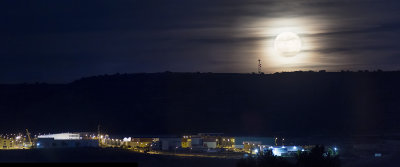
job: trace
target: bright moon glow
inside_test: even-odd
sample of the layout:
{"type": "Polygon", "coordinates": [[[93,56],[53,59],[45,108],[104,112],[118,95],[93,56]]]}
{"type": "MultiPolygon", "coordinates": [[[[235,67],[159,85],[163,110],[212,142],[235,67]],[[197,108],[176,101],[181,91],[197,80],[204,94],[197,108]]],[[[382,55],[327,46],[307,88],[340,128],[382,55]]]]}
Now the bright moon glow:
{"type": "Polygon", "coordinates": [[[266,20],[267,19],[257,19],[249,23],[249,28],[245,30],[251,30],[248,35],[253,35],[259,37],[265,37],[265,40],[260,40],[256,51],[258,52],[257,57],[254,57],[253,60],[262,57],[263,65],[263,71],[268,72],[294,71],[301,70],[310,70],[309,66],[327,65],[321,63],[319,59],[320,55],[310,51],[313,50],[318,50],[318,48],[323,46],[324,42],[317,38],[312,38],[312,36],[301,36],[301,34],[305,34],[324,33],[325,28],[321,28],[315,25],[321,25],[316,19],[307,17],[309,18],[278,18],[266,20]],[[282,43],[285,36],[293,36],[295,40],[294,48],[293,46],[287,47],[282,43]],[[304,52],[304,50],[308,50],[308,52],[304,52]]]}
{"type": "Polygon", "coordinates": [[[276,38],[274,44],[274,48],[277,53],[282,56],[287,57],[292,57],[298,54],[301,50],[301,42],[300,38],[297,34],[290,32],[282,32],[284,33],[280,33],[276,38]]]}

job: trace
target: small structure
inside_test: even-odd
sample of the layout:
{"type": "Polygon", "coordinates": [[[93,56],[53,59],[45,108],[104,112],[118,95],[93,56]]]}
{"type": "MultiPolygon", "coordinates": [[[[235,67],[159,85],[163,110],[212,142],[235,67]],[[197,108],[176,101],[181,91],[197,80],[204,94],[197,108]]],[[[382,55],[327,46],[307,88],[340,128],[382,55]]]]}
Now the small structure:
{"type": "Polygon", "coordinates": [[[181,147],[184,148],[191,148],[192,146],[192,141],[191,136],[183,136],[182,138],[181,147]]]}
{"type": "Polygon", "coordinates": [[[192,148],[199,149],[199,148],[203,148],[203,138],[200,136],[194,135],[196,136],[192,136],[191,139],[191,144],[192,148]]]}

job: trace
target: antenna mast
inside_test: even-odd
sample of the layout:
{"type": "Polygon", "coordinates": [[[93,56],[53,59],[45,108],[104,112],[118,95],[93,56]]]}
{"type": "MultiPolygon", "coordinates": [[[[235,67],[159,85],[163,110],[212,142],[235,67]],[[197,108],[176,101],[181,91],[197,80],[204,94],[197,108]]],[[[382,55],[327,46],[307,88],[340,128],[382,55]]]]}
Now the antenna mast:
{"type": "Polygon", "coordinates": [[[101,133],[100,130],[100,124],[98,124],[97,131],[97,136],[99,137],[101,133]]]}

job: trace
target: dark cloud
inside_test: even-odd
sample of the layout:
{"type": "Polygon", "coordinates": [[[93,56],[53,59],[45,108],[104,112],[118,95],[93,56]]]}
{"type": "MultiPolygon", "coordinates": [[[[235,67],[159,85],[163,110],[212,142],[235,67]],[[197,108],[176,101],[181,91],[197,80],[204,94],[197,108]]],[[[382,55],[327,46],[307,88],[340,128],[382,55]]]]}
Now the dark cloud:
{"type": "MultiPolygon", "coordinates": [[[[276,34],[262,32],[280,27],[272,24],[271,20],[287,19],[305,21],[301,26],[309,28],[299,34],[306,41],[304,54],[307,54],[313,58],[311,62],[294,64],[292,69],[323,68],[340,71],[344,64],[348,68],[352,63],[354,68],[374,68],[378,66],[385,70],[393,70],[395,64],[400,64],[400,46],[398,42],[400,26],[400,2],[395,0],[357,0],[353,1],[341,0],[295,0],[291,1],[271,0],[184,0],[151,0],[143,1],[121,0],[93,0],[83,1],[59,0],[55,1],[41,0],[34,1],[26,0],[6,0],[0,2],[0,82],[33,82],[37,81],[58,82],[68,82],[84,76],[108,73],[176,71],[251,72],[256,70],[255,65],[257,59],[264,54],[260,50],[264,46],[263,41],[272,41],[276,34]]],[[[266,68],[265,72],[282,71],[277,67],[266,68]]],[[[264,59],[264,64],[274,64],[268,59],[264,59]]]]}
{"type": "Polygon", "coordinates": [[[371,46],[359,47],[355,47],[347,46],[349,47],[335,48],[329,48],[313,50],[304,50],[301,52],[311,52],[328,53],[345,52],[350,52],[362,50],[360,51],[374,51],[378,52],[383,51],[397,51],[398,49],[398,47],[392,46],[371,46]]]}

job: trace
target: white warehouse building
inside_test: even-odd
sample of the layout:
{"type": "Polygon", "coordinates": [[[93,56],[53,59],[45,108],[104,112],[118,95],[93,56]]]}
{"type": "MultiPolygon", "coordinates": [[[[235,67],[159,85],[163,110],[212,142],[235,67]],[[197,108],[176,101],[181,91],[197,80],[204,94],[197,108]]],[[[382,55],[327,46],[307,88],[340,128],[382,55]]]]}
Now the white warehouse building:
{"type": "Polygon", "coordinates": [[[83,139],[81,138],[79,133],[58,133],[60,134],[56,134],[40,135],[39,134],[38,139],[49,138],[56,140],[78,140],[83,139]]]}
{"type": "Polygon", "coordinates": [[[96,139],[83,139],[80,133],[61,133],[57,134],[39,135],[38,138],[36,145],[37,148],[67,148],[86,147],[99,147],[99,141],[96,139]]]}

